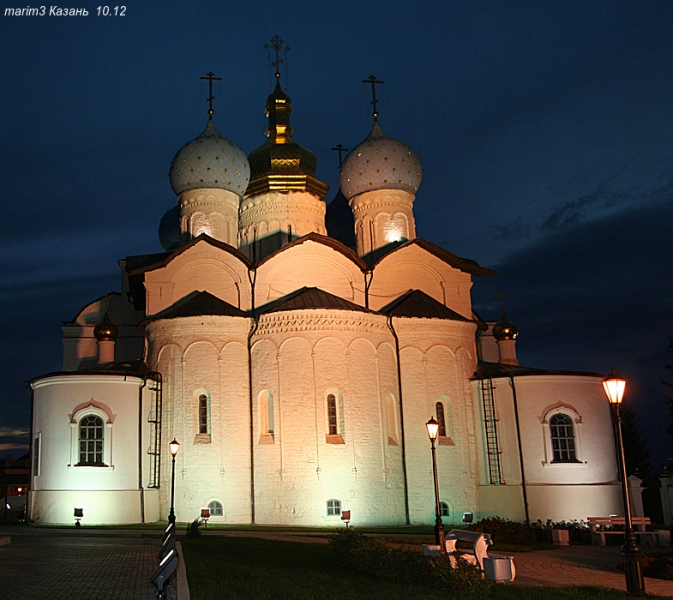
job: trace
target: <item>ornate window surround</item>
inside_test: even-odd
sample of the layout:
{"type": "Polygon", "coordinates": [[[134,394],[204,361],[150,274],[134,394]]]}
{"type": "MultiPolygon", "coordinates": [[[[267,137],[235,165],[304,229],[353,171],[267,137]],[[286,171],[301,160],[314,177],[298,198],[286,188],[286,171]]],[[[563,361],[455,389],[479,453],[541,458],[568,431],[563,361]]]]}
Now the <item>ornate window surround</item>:
{"type": "Polygon", "coordinates": [[[542,426],[542,431],[544,443],[544,450],[542,462],[543,467],[564,468],[574,468],[586,466],[586,461],[582,460],[581,435],[583,420],[578,411],[571,405],[562,402],[558,402],[553,405],[546,407],[538,418],[542,426]],[[575,456],[576,460],[571,462],[564,462],[554,461],[554,457],[550,426],[550,419],[557,414],[563,414],[568,416],[572,420],[574,432],[575,448],[575,456]]]}

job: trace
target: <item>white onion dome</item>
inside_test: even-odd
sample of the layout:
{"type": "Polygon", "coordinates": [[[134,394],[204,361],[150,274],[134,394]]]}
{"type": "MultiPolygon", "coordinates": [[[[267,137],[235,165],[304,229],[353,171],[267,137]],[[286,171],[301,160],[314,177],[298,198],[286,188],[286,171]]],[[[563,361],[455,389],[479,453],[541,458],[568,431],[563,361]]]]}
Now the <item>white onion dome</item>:
{"type": "Polygon", "coordinates": [[[358,194],[368,191],[382,189],[403,189],[415,195],[421,183],[422,177],[422,169],[419,158],[409,147],[402,142],[388,136],[377,121],[375,121],[369,136],[359,145],[349,153],[343,163],[340,178],[340,184],[343,194],[349,199],[358,194]]]}
{"type": "Polygon", "coordinates": [[[171,186],[175,193],[179,194],[187,190],[202,188],[216,188],[228,190],[242,197],[245,192],[250,178],[250,169],[248,161],[244,152],[232,142],[221,135],[216,128],[211,117],[206,127],[198,137],[184,145],[176,154],[171,164],[169,175],[171,186]]]}

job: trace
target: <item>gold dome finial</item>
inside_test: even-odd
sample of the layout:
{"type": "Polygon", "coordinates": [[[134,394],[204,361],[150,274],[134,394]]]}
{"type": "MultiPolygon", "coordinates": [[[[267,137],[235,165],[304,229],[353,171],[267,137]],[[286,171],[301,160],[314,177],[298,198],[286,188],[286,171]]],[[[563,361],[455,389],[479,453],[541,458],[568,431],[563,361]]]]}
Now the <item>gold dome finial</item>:
{"type": "Polygon", "coordinates": [[[283,41],[278,35],[271,39],[271,44],[266,44],[267,51],[275,51],[275,61],[270,61],[270,66],[275,67],[275,88],[266,100],[265,115],[268,119],[268,126],[265,133],[268,138],[264,144],[250,153],[248,157],[251,171],[250,180],[245,196],[249,197],[261,193],[272,191],[307,191],[324,200],[329,187],[315,178],[317,163],[315,155],[309,150],[296,143],[292,137],[293,130],[290,125],[291,103],[290,97],[281,89],[279,65],[286,61],[289,46],[283,46],[283,41]],[[285,58],[280,58],[280,52],[285,50],[285,58]]]}
{"type": "Polygon", "coordinates": [[[106,295],[105,302],[105,311],[103,321],[94,327],[94,335],[98,341],[116,341],[118,334],[118,329],[112,322],[109,317],[107,302],[108,300],[106,295]]]}
{"type": "Polygon", "coordinates": [[[501,317],[499,322],[493,327],[493,335],[498,341],[505,340],[516,340],[519,334],[517,326],[507,318],[504,305],[504,295],[501,291],[499,295],[501,306],[501,317]]]}

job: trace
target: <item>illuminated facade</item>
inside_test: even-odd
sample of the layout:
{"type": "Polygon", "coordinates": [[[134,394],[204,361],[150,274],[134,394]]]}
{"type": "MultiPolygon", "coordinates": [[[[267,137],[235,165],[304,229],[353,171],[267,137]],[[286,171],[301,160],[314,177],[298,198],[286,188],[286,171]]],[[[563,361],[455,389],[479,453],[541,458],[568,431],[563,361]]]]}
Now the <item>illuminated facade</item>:
{"type": "Polygon", "coordinates": [[[375,117],[371,134],[344,159],[340,184],[352,213],[354,249],[331,236],[325,225],[327,186],[315,178],[316,157],[292,139],[290,99],[278,83],[267,101],[268,141],[248,156],[218,133],[211,116],[203,133],[178,151],[169,170],[178,205],[163,218],[160,233],[165,253],[122,259],[122,293],[108,294],[85,307],[74,321],[63,325],[64,371],[34,379],[33,454],[31,518],[44,523],[71,522],[74,507],[84,509],[84,523],[128,523],[153,521],[167,517],[170,485],[169,441],[175,437],[181,444],[176,464],[176,514],[179,522],[193,521],[204,507],[212,508],[211,522],[319,526],[339,523],[341,510],[351,510],[353,524],[434,523],[432,465],[425,423],[432,415],[439,420],[438,465],[442,507],[447,522],[460,522],[463,512],[520,519],[568,519],[619,513],[620,505],[609,412],[597,375],[539,371],[518,366],[515,349],[516,330],[504,317],[494,331],[471,310],[472,279],[496,273],[416,237],[413,206],[422,177],[420,161],[410,148],[386,135],[375,117]]]}

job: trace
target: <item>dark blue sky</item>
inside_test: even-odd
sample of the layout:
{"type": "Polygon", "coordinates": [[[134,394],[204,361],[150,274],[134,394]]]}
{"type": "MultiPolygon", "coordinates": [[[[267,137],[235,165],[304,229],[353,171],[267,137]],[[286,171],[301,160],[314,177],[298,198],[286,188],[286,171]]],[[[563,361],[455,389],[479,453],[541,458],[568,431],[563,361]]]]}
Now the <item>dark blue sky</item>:
{"type": "Polygon", "coordinates": [[[344,1],[323,9],[317,2],[144,2],[126,6],[125,17],[96,17],[96,4],[82,3],[92,14],[88,17],[0,17],[0,197],[3,214],[0,223],[0,329],[3,339],[0,361],[0,453],[20,453],[23,439],[14,434],[28,427],[29,399],[22,380],[61,368],[60,322],[72,319],[87,302],[119,287],[118,258],[159,251],[158,220],[176,201],[168,183],[168,167],[175,152],[205,127],[207,84],[198,79],[211,70],[224,79],[215,86],[215,118],[218,129],[248,153],[264,141],[264,104],[270,86],[265,43],[277,33],[290,45],[287,89],[293,101],[294,139],[317,153],[319,178],[332,186],[328,199],[337,191],[337,156],[329,148],[340,142],[350,149],[367,135],[371,123],[368,87],[360,81],[373,72],[381,80],[380,121],[386,131],[410,145],[420,157],[425,175],[415,205],[418,235],[502,273],[498,278],[477,279],[474,288],[475,309],[485,318],[498,318],[497,292],[504,291],[509,316],[519,327],[518,358],[528,366],[608,372],[612,367],[628,376],[627,401],[634,407],[654,448],[655,463],[673,454],[662,384],[669,337],[673,335],[673,4],[669,0],[540,2],[344,1]]]}

